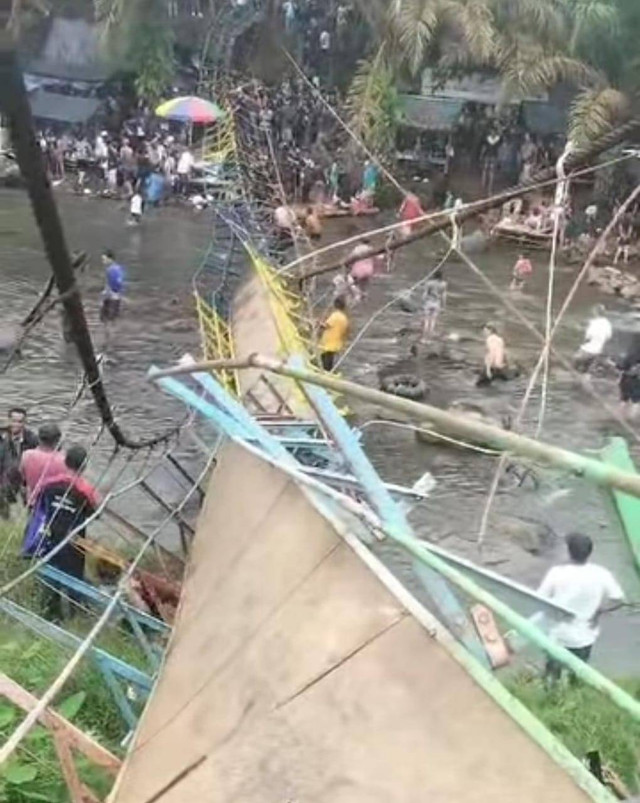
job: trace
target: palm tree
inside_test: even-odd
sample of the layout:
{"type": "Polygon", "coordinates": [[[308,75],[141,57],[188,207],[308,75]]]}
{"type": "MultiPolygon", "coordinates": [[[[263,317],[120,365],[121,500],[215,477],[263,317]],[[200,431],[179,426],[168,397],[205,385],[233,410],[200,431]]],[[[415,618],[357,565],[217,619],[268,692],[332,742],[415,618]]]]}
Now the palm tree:
{"type": "MultiPolygon", "coordinates": [[[[575,104],[571,133],[579,139],[599,135],[621,119],[629,108],[628,97],[608,78],[600,57],[602,41],[619,57],[620,49],[612,46],[621,29],[621,6],[625,7],[627,16],[637,14],[636,36],[640,25],[637,0],[391,0],[386,15],[380,14],[380,4],[372,4],[378,43],[375,55],[363,63],[352,85],[350,94],[351,122],[370,147],[383,147],[374,139],[382,133],[388,140],[388,125],[370,125],[376,114],[374,105],[383,87],[393,86],[403,75],[417,76],[427,65],[444,75],[481,69],[492,71],[501,77],[503,100],[516,100],[547,89],[564,80],[583,88],[575,104]]],[[[627,51],[640,52],[636,39],[628,42],[627,51]]],[[[628,75],[630,70],[614,59],[618,72],[628,75]]]]}
{"type": "Polygon", "coordinates": [[[118,59],[135,77],[134,83],[139,96],[153,103],[159,100],[170,84],[175,72],[174,48],[174,33],[168,17],[168,8],[166,0],[94,0],[95,15],[102,28],[104,45],[112,57],[118,59]]]}
{"type": "Polygon", "coordinates": [[[15,39],[19,37],[26,23],[33,17],[42,15],[47,16],[50,12],[50,5],[44,0],[11,0],[9,11],[7,18],[6,27],[12,34],[15,39]]]}

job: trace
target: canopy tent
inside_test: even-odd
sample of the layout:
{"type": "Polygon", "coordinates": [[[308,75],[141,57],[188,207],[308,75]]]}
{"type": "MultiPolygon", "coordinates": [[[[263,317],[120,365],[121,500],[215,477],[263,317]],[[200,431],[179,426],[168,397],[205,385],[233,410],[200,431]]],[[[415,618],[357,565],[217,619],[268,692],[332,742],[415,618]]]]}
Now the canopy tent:
{"type": "Polygon", "coordinates": [[[399,122],[404,125],[425,131],[440,131],[447,132],[452,130],[458,120],[464,104],[464,100],[443,98],[430,98],[414,95],[399,95],[400,109],[399,122]]]}
{"type": "Polygon", "coordinates": [[[90,98],[57,94],[42,89],[31,93],[29,97],[33,116],[37,119],[61,122],[69,124],[84,124],[94,116],[100,107],[100,101],[95,98],[90,98]]]}

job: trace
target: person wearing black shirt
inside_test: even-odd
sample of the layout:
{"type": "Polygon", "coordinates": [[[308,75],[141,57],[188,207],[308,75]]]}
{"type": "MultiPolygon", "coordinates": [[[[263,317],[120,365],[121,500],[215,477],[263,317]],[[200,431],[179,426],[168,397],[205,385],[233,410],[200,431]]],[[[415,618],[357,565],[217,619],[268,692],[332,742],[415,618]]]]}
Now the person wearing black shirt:
{"type": "Polygon", "coordinates": [[[20,460],[24,451],[35,448],[38,444],[38,439],[35,433],[26,426],[27,420],[27,413],[24,408],[14,407],[9,410],[7,428],[0,434],[0,518],[8,520],[10,516],[10,505],[16,502],[18,493],[21,486],[21,479],[19,470],[20,460]]]}

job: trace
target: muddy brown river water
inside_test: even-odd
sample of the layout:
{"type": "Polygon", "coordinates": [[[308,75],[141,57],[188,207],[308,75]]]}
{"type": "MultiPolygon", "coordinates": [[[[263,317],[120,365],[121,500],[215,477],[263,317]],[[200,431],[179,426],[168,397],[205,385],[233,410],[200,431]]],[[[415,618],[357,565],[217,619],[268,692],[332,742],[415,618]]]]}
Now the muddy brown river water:
{"type": "MultiPolygon", "coordinates": [[[[97,314],[103,275],[99,260],[101,249],[111,247],[128,270],[127,297],[123,316],[110,347],[106,378],[109,396],[126,431],[143,436],[169,428],[183,414],[182,407],[144,380],[151,363],[166,363],[197,347],[198,335],[192,311],[190,282],[208,240],[209,215],[173,208],[150,213],[140,228],[126,227],[127,209],[116,202],[60,195],[59,202],[70,247],[88,251],[92,265],[82,280],[83,297],[98,350],[104,346],[97,314]]],[[[517,412],[527,378],[482,390],[476,389],[474,369],[482,357],[481,327],[488,320],[498,321],[504,329],[510,355],[527,369],[534,365],[540,346],[461,262],[448,263],[449,298],[442,324],[445,334],[456,333],[460,342],[451,344],[458,362],[431,359],[423,352],[413,359],[409,352],[420,318],[394,307],[380,316],[344,362],[343,375],[377,388],[380,369],[412,370],[424,378],[430,390],[430,401],[441,406],[458,400],[477,405],[496,418],[517,412]]],[[[548,566],[563,557],[561,536],[574,528],[590,534],[596,542],[595,559],[614,570],[632,600],[640,601],[640,583],[608,494],[556,471],[537,469],[539,488],[505,482],[496,496],[483,558],[493,569],[529,584],[537,585],[548,566]],[[546,534],[541,553],[533,556],[507,530],[504,519],[523,518],[546,534]]],[[[481,515],[496,463],[492,456],[417,443],[412,432],[377,423],[364,426],[364,445],[386,480],[409,484],[426,471],[431,471],[438,483],[429,500],[413,510],[411,517],[419,535],[472,560],[479,560],[476,542],[481,515]]],[[[0,411],[15,403],[27,406],[34,424],[45,418],[64,419],[80,377],[74,353],[61,342],[59,321],[54,313],[27,340],[22,359],[0,378],[0,411]]],[[[25,195],[17,190],[0,192],[0,307],[3,325],[17,323],[32,305],[49,272],[25,195]]],[[[542,438],[574,450],[596,450],[621,429],[566,369],[553,364],[542,438]]],[[[435,265],[443,244],[437,239],[413,245],[399,253],[393,273],[375,278],[368,299],[352,313],[354,333],[380,307],[435,265]]],[[[640,663],[640,612],[629,609],[607,618],[594,660],[603,670],[618,676],[637,674],[640,663]]],[[[568,356],[578,347],[591,305],[603,299],[588,287],[579,292],[555,343],[568,356]]],[[[543,328],[547,256],[534,254],[535,274],[526,291],[509,297],[533,323],[543,328]]],[[[505,292],[517,251],[501,246],[477,257],[480,266],[505,292]]],[[[83,398],[69,417],[69,439],[86,443],[94,437],[99,424],[90,397],[83,398]]],[[[117,508],[148,528],[162,519],[162,513],[138,492],[119,501],[117,508]]],[[[152,484],[170,501],[177,501],[186,489],[164,470],[157,471],[152,484]]],[[[627,328],[637,325],[631,305],[605,298],[615,326],[627,328]]],[[[102,476],[113,448],[105,436],[97,447],[89,472],[94,479],[102,476]]],[[[417,588],[408,563],[386,545],[380,551],[406,583],[417,588]]],[[[362,404],[352,405],[355,426],[389,416],[383,410],[362,404]]],[[[612,404],[618,400],[614,377],[593,379],[593,388],[612,404]]],[[[571,284],[576,267],[558,268],[556,309],[571,284]]],[[[180,457],[194,469],[203,459],[187,439],[180,447],[180,457]]],[[[535,393],[525,419],[524,432],[535,430],[540,395],[535,393]]],[[[334,224],[328,236],[341,238],[362,224],[334,224]]],[[[125,470],[124,477],[134,477],[143,456],[125,470]]],[[[176,532],[166,534],[166,543],[175,543],[176,532]]],[[[640,447],[634,444],[634,455],[640,459],[640,447]]],[[[111,476],[118,470],[118,462],[109,469],[111,476]]]]}
{"type": "MultiPolygon", "coordinates": [[[[551,564],[564,560],[563,535],[575,529],[589,534],[596,544],[594,559],[614,571],[631,601],[640,602],[640,581],[609,494],[562,472],[536,467],[537,489],[527,480],[521,488],[512,477],[505,478],[495,499],[482,556],[477,545],[480,522],[498,459],[477,452],[420,444],[410,430],[370,421],[394,417],[380,408],[358,402],[352,405],[355,425],[363,427],[363,443],[376,466],[388,481],[411,484],[424,472],[430,470],[438,483],[428,502],[417,506],[410,517],[419,535],[471,560],[481,561],[494,570],[535,587],[551,564]],[[513,533],[524,520],[526,529],[543,534],[540,554],[531,554],[513,533]]],[[[427,383],[430,402],[443,407],[457,400],[481,409],[494,419],[515,418],[526,389],[527,375],[537,361],[541,344],[460,260],[447,261],[448,302],[439,326],[445,338],[455,332],[457,341],[446,344],[454,360],[431,358],[427,347],[420,348],[416,359],[409,354],[421,325],[420,314],[406,313],[398,303],[376,318],[340,368],[344,376],[377,389],[380,375],[390,371],[415,373],[427,383]],[[484,350],[481,328],[486,321],[497,321],[504,333],[510,357],[525,369],[521,378],[482,389],[474,387],[484,350]]],[[[599,450],[611,435],[625,434],[621,426],[586,391],[580,380],[554,360],[548,387],[548,402],[541,438],[575,451],[599,450]]],[[[445,253],[444,242],[437,237],[399,250],[392,273],[376,276],[366,300],[351,312],[354,336],[377,310],[429,272],[445,253]]],[[[524,292],[507,292],[517,249],[501,244],[473,257],[482,270],[541,332],[544,328],[548,256],[544,251],[531,253],[535,273],[524,292]]],[[[593,661],[604,670],[617,675],[636,674],[640,667],[640,611],[625,610],[606,618],[593,661]]],[[[635,330],[640,316],[629,303],[598,294],[592,287],[582,287],[565,317],[554,346],[569,358],[579,346],[593,304],[604,302],[616,330],[635,330]]],[[[420,593],[408,560],[385,545],[380,551],[408,585],[420,593]]],[[[558,310],[580,266],[557,267],[554,309],[558,310]]],[[[614,408],[618,401],[616,377],[591,379],[592,388],[614,408]]],[[[535,433],[541,396],[538,386],[524,416],[523,432],[535,433]]],[[[637,434],[632,450],[637,461],[640,457],[640,421],[632,424],[637,434]]],[[[346,237],[361,226],[347,223],[343,231],[346,237]]],[[[326,279],[318,287],[318,297],[328,290],[326,279]]],[[[421,292],[414,295],[419,307],[421,292]]]]}

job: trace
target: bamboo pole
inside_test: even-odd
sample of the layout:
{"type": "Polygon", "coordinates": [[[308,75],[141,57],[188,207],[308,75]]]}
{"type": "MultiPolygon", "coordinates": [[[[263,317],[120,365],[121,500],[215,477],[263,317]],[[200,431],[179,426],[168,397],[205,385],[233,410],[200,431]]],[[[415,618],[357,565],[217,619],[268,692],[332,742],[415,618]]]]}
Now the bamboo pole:
{"type": "Polygon", "coordinates": [[[449,412],[433,406],[404,399],[323,373],[303,369],[293,368],[281,361],[254,353],[245,360],[213,360],[159,371],[153,370],[148,373],[150,379],[224,369],[237,369],[260,368],[297,381],[307,382],[344,395],[354,397],[409,416],[414,420],[427,423],[439,430],[476,443],[486,444],[499,451],[506,452],[570,471],[604,487],[615,488],[640,498],[640,476],[619,470],[598,460],[467,417],[463,414],[449,412]]]}
{"type": "MultiPolygon", "coordinates": [[[[401,534],[397,529],[385,525],[375,513],[346,496],[301,472],[299,468],[272,457],[254,445],[236,436],[231,436],[232,440],[238,443],[247,451],[275,467],[303,485],[336,499],[360,519],[386,536],[408,552],[420,562],[430,567],[474,599],[482,603],[503,619],[512,628],[533,644],[571,670],[584,682],[601,692],[636,720],[640,722],[640,702],[603,675],[554,641],[525,617],[515,612],[507,605],[448,563],[415,537],[401,534]]],[[[150,372],[150,378],[155,379],[164,376],[203,370],[206,363],[161,371],[150,372]]],[[[318,380],[325,378],[306,371],[295,371],[306,376],[300,380],[321,384],[318,380]]],[[[257,367],[236,361],[234,368],[257,367]]],[[[478,668],[478,663],[470,658],[469,662],[478,668]]],[[[258,365],[269,370],[273,370],[264,365],[258,365]]],[[[264,359],[265,363],[277,362],[264,359]]]]}

